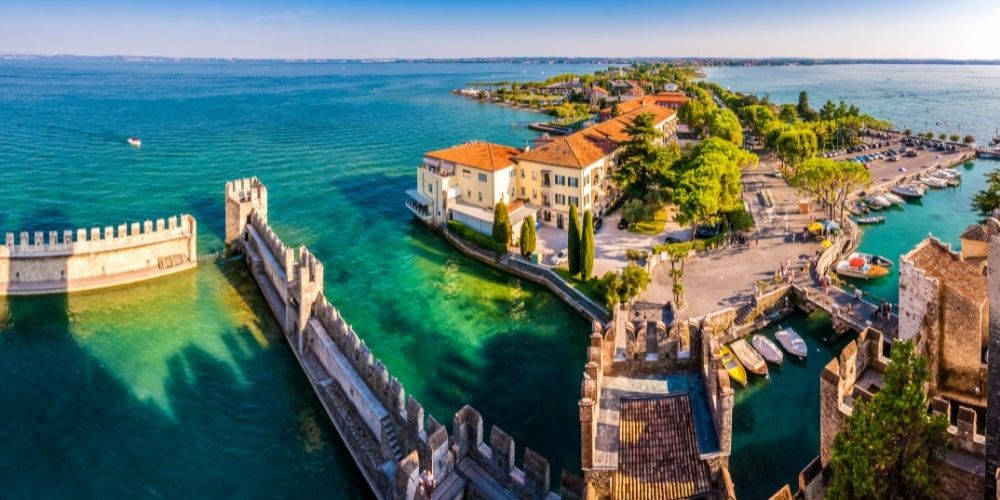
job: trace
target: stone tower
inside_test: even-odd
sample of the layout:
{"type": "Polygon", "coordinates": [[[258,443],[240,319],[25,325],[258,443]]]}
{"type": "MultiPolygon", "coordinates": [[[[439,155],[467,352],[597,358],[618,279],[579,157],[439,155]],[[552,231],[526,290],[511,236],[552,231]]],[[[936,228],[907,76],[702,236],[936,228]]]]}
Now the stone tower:
{"type": "Polygon", "coordinates": [[[299,260],[286,268],[295,270],[289,274],[289,285],[288,302],[286,306],[286,329],[292,333],[297,341],[297,349],[301,355],[307,346],[304,333],[312,313],[313,305],[319,298],[323,290],[324,274],[323,266],[304,246],[299,248],[299,260]]]}
{"type": "Polygon", "coordinates": [[[238,250],[241,236],[252,212],[256,212],[265,223],[267,219],[267,189],[259,179],[253,177],[235,180],[226,183],[225,215],[225,243],[228,250],[238,250]]]}
{"type": "Polygon", "coordinates": [[[992,236],[988,244],[987,284],[989,319],[988,353],[986,447],[986,498],[997,498],[997,487],[996,472],[1000,462],[1000,354],[1000,295],[1000,237],[992,236]]]}

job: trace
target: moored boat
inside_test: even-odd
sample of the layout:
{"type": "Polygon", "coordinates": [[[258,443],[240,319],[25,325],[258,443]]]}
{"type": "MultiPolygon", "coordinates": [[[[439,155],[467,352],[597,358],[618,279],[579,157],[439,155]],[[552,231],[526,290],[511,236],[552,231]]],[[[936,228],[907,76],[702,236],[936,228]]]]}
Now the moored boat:
{"type": "Polygon", "coordinates": [[[768,375],[767,365],[764,359],[743,339],[738,339],[730,344],[730,348],[737,358],[747,370],[757,375],[764,376],[768,375]]]}
{"type": "Polygon", "coordinates": [[[736,358],[727,346],[722,346],[719,352],[723,365],[726,369],[731,379],[735,380],[745,386],[747,385],[747,377],[746,372],[743,366],[736,358]]]}
{"type": "Polygon", "coordinates": [[[901,204],[905,202],[903,198],[895,194],[890,192],[885,192],[882,196],[887,200],[894,204],[901,204]]]}
{"type": "Polygon", "coordinates": [[[886,197],[882,195],[878,195],[873,197],[873,201],[883,208],[888,208],[894,204],[886,198],[886,197]]]}
{"type": "Polygon", "coordinates": [[[844,259],[837,263],[835,270],[840,275],[853,278],[866,279],[874,279],[883,277],[889,274],[889,270],[882,266],[873,264],[864,256],[857,253],[852,253],[848,258],[844,259]]]}
{"type": "Polygon", "coordinates": [[[856,223],[863,225],[869,225],[880,224],[886,221],[884,216],[870,216],[868,217],[860,217],[856,219],[856,223]]]}
{"type": "Polygon", "coordinates": [[[893,261],[885,257],[879,255],[857,252],[853,255],[866,259],[870,264],[888,268],[893,266],[893,261]]]}
{"type": "Polygon", "coordinates": [[[915,184],[906,184],[904,185],[900,185],[894,186],[891,190],[891,192],[905,199],[918,199],[923,197],[925,193],[923,188],[915,184]]]}
{"type": "Polygon", "coordinates": [[[755,334],[751,339],[751,343],[756,351],[767,361],[779,365],[783,363],[783,354],[782,352],[773,341],[761,334],[755,334]]]}
{"type": "Polygon", "coordinates": [[[935,170],[931,175],[941,178],[948,179],[955,179],[961,177],[962,173],[957,170],[949,168],[935,170]]]}
{"type": "Polygon", "coordinates": [[[943,188],[948,186],[948,181],[944,179],[936,177],[930,176],[924,176],[920,181],[925,185],[932,188],[943,188]]]}
{"type": "Polygon", "coordinates": [[[775,337],[785,350],[790,353],[803,359],[807,357],[808,352],[808,348],[804,340],[791,328],[786,328],[776,332],[775,337]]]}
{"type": "Polygon", "coordinates": [[[130,145],[134,147],[140,147],[141,145],[141,140],[137,137],[129,137],[127,141],[129,145],[130,145]]]}

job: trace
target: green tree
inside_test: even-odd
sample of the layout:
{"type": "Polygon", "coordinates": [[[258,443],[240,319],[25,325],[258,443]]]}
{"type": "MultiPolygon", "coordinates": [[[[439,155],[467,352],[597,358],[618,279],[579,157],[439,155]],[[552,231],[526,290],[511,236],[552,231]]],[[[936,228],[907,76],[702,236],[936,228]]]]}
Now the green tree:
{"type": "Polygon", "coordinates": [[[818,147],[816,134],[809,129],[793,127],[780,133],[775,142],[775,147],[778,157],[788,166],[794,167],[803,161],[814,156],[817,153],[818,147]]]}
{"type": "Polygon", "coordinates": [[[820,119],[821,115],[810,107],[808,95],[806,91],[801,91],[798,98],[796,109],[798,116],[807,121],[816,121],[820,119]]]}
{"type": "Polygon", "coordinates": [[[907,137],[911,137],[913,133],[912,130],[913,129],[906,129],[903,131],[903,135],[907,137]]]}
{"type": "Polygon", "coordinates": [[[948,135],[945,133],[943,132],[938,135],[939,140],[943,141],[947,139],[948,135]]]}
{"type": "Polygon", "coordinates": [[[856,399],[854,411],[845,420],[843,428],[834,439],[831,462],[833,476],[827,492],[827,497],[833,500],[863,498],[933,498],[936,492],[937,471],[948,449],[947,419],[940,415],[928,416],[928,402],[925,385],[931,379],[926,358],[916,353],[912,340],[893,343],[891,359],[883,374],[883,387],[868,401],[856,399]]]}
{"type": "Polygon", "coordinates": [[[971,144],[975,142],[975,137],[972,135],[966,135],[962,140],[964,144],[971,144]]]}
{"type": "Polygon", "coordinates": [[[594,264],[594,228],[593,217],[591,209],[584,210],[583,221],[583,232],[581,240],[580,249],[581,253],[580,258],[580,272],[581,280],[586,281],[591,278],[594,264]]]}
{"type": "Polygon", "coordinates": [[[571,204],[569,212],[569,225],[567,233],[568,268],[571,276],[580,273],[580,245],[581,241],[580,224],[578,210],[575,204],[571,204]]]}
{"type": "Polygon", "coordinates": [[[722,187],[718,179],[710,169],[696,168],[683,173],[675,192],[674,201],[678,208],[677,221],[682,224],[687,223],[691,224],[693,240],[698,225],[718,213],[722,187]]]}
{"type": "Polygon", "coordinates": [[[734,112],[728,109],[718,108],[713,111],[709,114],[707,127],[710,135],[727,140],[739,146],[743,145],[743,138],[742,127],[738,118],[734,112]]]}
{"type": "Polygon", "coordinates": [[[650,282],[650,277],[648,273],[644,268],[633,263],[629,263],[622,271],[621,276],[621,286],[619,290],[619,296],[623,302],[631,302],[647,287],[650,282]]]}
{"type": "Polygon", "coordinates": [[[618,167],[614,170],[613,179],[628,199],[638,199],[650,192],[661,192],[672,183],[673,177],[672,167],[682,155],[677,145],[663,146],[655,144],[661,133],[655,128],[655,116],[646,112],[637,116],[624,130],[630,138],[622,144],[618,158],[618,167]]]}
{"type": "Polygon", "coordinates": [[[827,206],[829,218],[838,220],[843,217],[847,199],[851,193],[871,183],[871,172],[861,164],[854,162],[841,162],[824,158],[812,158],[801,163],[792,176],[788,178],[789,184],[803,192],[814,196],[827,206]]]}
{"type": "Polygon", "coordinates": [[[779,119],[786,123],[791,124],[796,123],[799,119],[798,112],[795,105],[788,104],[784,104],[779,107],[779,119]]]}
{"type": "Polygon", "coordinates": [[[512,239],[512,228],[505,202],[500,201],[495,205],[494,218],[492,230],[492,239],[498,243],[508,246],[512,239]]]}
{"type": "Polygon", "coordinates": [[[952,134],[949,136],[949,140],[952,142],[958,142],[961,138],[961,136],[957,134],[952,134]]]}
{"type": "Polygon", "coordinates": [[[753,132],[756,136],[762,136],[767,125],[777,120],[777,117],[770,106],[758,104],[747,106],[742,109],[741,116],[744,122],[753,132]]]}
{"type": "Polygon", "coordinates": [[[975,194],[971,203],[973,210],[980,214],[980,222],[984,222],[993,215],[994,210],[1000,208],[1000,169],[994,170],[987,174],[987,183],[986,188],[975,194]]]}
{"type": "Polygon", "coordinates": [[[523,220],[520,231],[519,244],[520,254],[527,259],[536,249],[537,241],[535,222],[533,216],[529,215],[523,220]]]}

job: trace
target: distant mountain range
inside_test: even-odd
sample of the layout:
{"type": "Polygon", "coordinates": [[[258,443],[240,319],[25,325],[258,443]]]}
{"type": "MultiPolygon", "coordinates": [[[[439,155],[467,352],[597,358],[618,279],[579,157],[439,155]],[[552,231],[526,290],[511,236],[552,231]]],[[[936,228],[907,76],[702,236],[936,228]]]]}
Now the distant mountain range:
{"type": "Polygon", "coordinates": [[[354,63],[494,63],[517,64],[589,64],[622,65],[637,61],[648,62],[668,62],[701,66],[783,66],[806,65],[859,64],[895,64],[1000,65],[1000,59],[984,60],[965,60],[933,58],[929,59],[877,58],[733,58],[711,57],[637,57],[633,58],[607,57],[484,57],[462,58],[369,58],[365,59],[323,58],[308,58],[304,59],[288,58],[281,59],[267,58],[209,58],[142,56],[97,56],[6,54],[0,53],[0,60],[36,59],[101,60],[131,62],[170,62],[199,61],[222,62],[323,63],[337,64],[354,63]]]}

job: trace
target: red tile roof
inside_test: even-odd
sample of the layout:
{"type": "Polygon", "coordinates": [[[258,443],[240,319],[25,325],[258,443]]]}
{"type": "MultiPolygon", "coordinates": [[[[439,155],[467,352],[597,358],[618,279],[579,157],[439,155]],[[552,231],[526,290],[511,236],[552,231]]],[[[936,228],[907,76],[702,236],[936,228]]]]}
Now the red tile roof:
{"type": "Polygon", "coordinates": [[[526,160],[551,165],[583,169],[615,151],[621,142],[628,140],[629,136],[625,129],[633,122],[636,116],[646,113],[654,114],[657,125],[676,115],[674,111],[659,106],[651,105],[639,107],[612,120],[592,126],[570,135],[558,138],[545,145],[518,155],[516,160],[526,160]]]}
{"type": "Polygon", "coordinates": [[[470,142],[448,148],[425,153],[426,157],[447,161],[489,171],[493,171],[511,166],[514,162],[513,158],[522,151],[513,147],[485,142],[470,142]]]}
{"type": "Polygon", "coordinates": [[[986,278],[977,267],[963,260],[960,254],[951,251],[949,247],[935,238],[929,237],[910,252],[902,257],[913,263],[914,267],[922,270],[931,276],[939,279],[942,285],[951,288],[964,297],[976,304],[980,304],[987,300],[987,287],[986,278]]]}
{"type": "Polygon", "coordinates": [[[619,428],[620,442],[619,465],[614,477],[612,499],[654,500],[688,498],[709,493],[712,488],[709,464],[700,459],[690,401],[686,393],[636,399],[623,398],[621,403],[619,428]]]}

